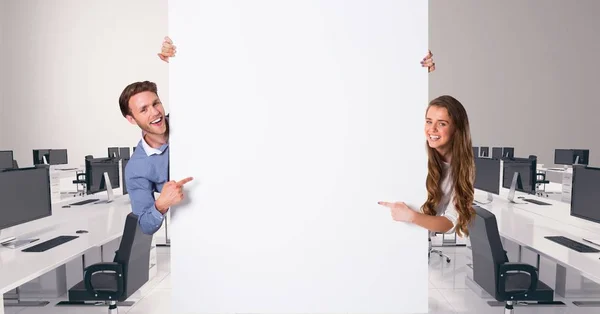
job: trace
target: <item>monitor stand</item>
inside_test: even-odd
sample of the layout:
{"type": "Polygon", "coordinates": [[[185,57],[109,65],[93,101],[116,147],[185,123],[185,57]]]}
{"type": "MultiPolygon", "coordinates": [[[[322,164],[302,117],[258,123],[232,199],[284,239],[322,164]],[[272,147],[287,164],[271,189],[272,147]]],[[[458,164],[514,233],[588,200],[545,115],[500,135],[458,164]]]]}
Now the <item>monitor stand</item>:
{"type": "Polygon", "coordinates": [[[476,199],[474,199],[474,202],[479,203],[477,204],[484,205],[489,204],[493,202],[493,194],[489,192],[487,192],[487,199],[485,201],[481,201],[476,199]]]}
{"type": "Polygon", "coordinates": [[[114,201],[114,195],[112,185],[111,183],[107,172],[104,172],[103,176],[104,176],[106,186],[107,198],[106,200],[101,200],[95,203],[96,204],[105,204],[110,203],[114,201]]]}
{"type": "Polygon", "coordinates": [[[517,172],[515,172],[513,176],[513,177],[510,189],[507,198],[510,203],[515,204],[529,204],[525,202],[519,202],[515,201],[514,197],[515,195],[517,183],[519,177],[519,173],[517,172]]]}
{"type": "Polygon", "coordinates": [[[12,249],[16,249],[29,244],[35,242],[39,240],[39,238],[23,239],[18,239],[17,237],[11,236],[12,237],[3,238],[5,239],[0,238],[0,245],[12,249]]]}

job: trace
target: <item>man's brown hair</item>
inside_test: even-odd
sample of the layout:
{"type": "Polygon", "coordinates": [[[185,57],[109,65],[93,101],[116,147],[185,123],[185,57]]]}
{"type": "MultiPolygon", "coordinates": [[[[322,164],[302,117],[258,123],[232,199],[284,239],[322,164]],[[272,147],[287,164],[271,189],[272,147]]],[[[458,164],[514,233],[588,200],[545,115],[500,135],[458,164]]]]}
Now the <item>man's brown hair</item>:
{"type": "Polygon", "coordinates": [[[129,106],[129,101],[131,97],[137,94],[142,92],[149,91],[154,93],[158,95],[157,91],[157,87],[154,82],[146,81],[141,82],[136,82],[129,85],[123,90],[119,99],[119,105],[123,116],[132,115],[131,110],[129,106]]]}

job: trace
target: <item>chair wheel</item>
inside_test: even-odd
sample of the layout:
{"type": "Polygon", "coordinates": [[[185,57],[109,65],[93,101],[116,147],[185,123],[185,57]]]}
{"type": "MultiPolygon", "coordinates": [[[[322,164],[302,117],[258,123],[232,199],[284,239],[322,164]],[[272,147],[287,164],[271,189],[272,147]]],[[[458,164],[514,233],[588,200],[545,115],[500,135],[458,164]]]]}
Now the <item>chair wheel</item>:
{"type": "Polygon", "coordinates": [[[451,259],[450,261],[450,258],[448,258],[446,259],[447,263],[450,263],[451,259]]]}

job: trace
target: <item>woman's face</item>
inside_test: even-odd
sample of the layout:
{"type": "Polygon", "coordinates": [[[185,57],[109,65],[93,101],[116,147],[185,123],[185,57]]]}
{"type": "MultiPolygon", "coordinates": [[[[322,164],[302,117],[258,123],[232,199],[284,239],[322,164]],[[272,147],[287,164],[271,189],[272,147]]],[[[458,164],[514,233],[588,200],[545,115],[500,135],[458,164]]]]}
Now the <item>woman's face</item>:
{"type": "Polygon", "coordinates": [[[425,125],[425,134],[428,145],[432,148],[443,154],[446,152],[451,141],[451,137],[454,131],[454,127],[448,113],[446,108],[435,106],[431,106],[427,111],[425,125]]]}

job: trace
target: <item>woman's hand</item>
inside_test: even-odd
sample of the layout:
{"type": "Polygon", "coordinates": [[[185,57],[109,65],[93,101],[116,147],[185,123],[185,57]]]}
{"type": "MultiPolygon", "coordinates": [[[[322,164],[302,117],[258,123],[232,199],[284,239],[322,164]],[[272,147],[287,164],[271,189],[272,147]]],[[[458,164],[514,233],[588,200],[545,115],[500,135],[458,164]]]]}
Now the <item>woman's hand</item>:
{"type": "Polygon", "coordinates": [[[378,202],[378,204],[386,207],[390,208],[392,217],[395,221],[410,222],[411,224],[414,220],[417,214],[414,210],[410,209],[404,202],[396,202],[392,203],[388,202],[378,202]]]}
{"type": "Polygon", "coordinates": [[[435,62],[433,62],[432,54],[430,50],[429,50],[427,55],[425,56],[421,62],[422,66],[428,68],[428,73],[430,73],[434,71],[435,69],[435,62]]]}
{"type": "Polygon", "coordinates": [[[168,63],[170,57],[175,57],[176,52],[176,48],[173,44],[172,40],[167,36],[168,37],[165,37],[162,45],[161,52],[157,54],[160,58],[160,59],[168,63]]]}

